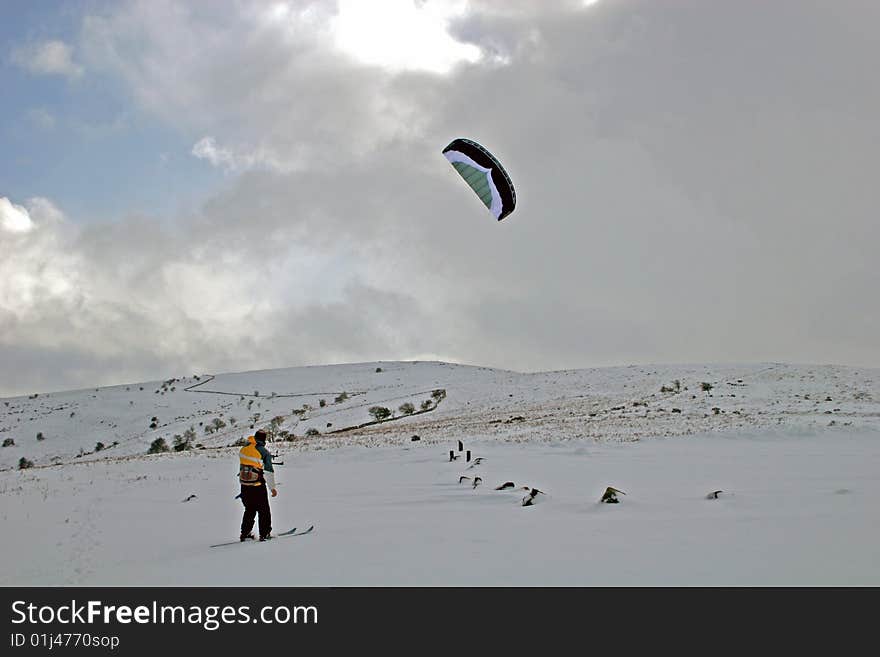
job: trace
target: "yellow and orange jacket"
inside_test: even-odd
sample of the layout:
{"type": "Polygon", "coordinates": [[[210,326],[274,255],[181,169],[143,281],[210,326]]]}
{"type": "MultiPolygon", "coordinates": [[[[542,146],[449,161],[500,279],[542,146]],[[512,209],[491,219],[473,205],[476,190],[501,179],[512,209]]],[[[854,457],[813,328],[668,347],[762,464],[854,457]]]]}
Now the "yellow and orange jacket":
{"type": "Polygon", "coordinates": [[[259,471],[260,475],[259,479],[254,482],[249,482],[241,481],[242,486],[260,486],[264,483],[268,485],[269,489],[275,489],[274,469],[272,463],[272,456],[263,443],[257,444],[255,437],[253,435],[248,437],[248,444],[241,448],[239,452],[240,466],[248,466],[259,471]]]}

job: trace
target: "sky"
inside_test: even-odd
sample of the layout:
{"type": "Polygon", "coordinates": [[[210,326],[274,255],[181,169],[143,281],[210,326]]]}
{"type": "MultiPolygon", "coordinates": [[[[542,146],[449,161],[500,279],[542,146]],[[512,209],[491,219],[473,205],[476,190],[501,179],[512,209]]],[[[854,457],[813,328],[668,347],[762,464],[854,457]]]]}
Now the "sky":
{"type": "Polygon", "coordinates": [[[880,5],[858,0],[716,0],[422,0],[181,3],[159,0],[3,1],[0,35],[0,396],[210,373],[377,360],[440,360],[527,371],[654,363],[794,362],[880,367],[880,283],[877,175],[880,153],[880,82],[874,72],[880,49],[875,33],[880,5]],[[497,223],[441,154],[443,147],[458,136],[477,140],[499,157],[517,188],[517,209],[497,223]]]}

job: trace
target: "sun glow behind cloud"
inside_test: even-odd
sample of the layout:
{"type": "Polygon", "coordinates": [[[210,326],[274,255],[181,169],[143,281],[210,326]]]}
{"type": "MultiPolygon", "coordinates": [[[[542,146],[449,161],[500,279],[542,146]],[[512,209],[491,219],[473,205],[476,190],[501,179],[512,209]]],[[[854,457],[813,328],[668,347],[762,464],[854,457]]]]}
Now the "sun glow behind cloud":
{"type": "Polygon", "coordinates": [[[466,11],[466,3],[459,1],[441,1],[417,3],[412,0],[386,0],[366,3],[361,0],[340,0],[338,14],[332,21],[332,31],[336,46],[345,53],[366,64],[382,67],[393,71],[420,70],[444,74],[461,62],[475,62],[481,58],[477,47],[454,40],[447,31],[448,21],[466,11]]]}

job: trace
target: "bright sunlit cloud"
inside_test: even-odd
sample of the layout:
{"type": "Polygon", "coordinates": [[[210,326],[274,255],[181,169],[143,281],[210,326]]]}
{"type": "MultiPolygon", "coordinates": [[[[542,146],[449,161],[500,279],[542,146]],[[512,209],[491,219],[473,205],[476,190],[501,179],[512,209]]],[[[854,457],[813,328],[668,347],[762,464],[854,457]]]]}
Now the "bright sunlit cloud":
{"type": "Polygon", "coordinates": [[[332,25],[336,46],[361,62],[393,70],[421,70],[444,74],[459,62],[476,62],[480,57],[480,50],[475,46],[458,42],[449,35],[447,28],[451,19],[464,13],[467,4],[463,2],[440,1],[417,3],[412,0],[383,0],[379,2],[364,2],[360,0],[339,0],[339,12],[332,25]]]}
{"type": "Polygon", "coordinates": [[[33,227],[33,223],[27,210],[23,207],[13,204],[7,197],[0,197],[0,229],[13,233],[22,233],[30,231],[33,227]]]}

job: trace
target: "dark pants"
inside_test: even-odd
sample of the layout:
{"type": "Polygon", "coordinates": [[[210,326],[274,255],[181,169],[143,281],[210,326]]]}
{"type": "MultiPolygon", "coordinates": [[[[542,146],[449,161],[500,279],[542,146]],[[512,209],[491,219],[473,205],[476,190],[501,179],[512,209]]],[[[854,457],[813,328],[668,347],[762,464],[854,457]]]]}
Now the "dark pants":
{"type": "Polygon", "coordinates": [[[271,513],[269,505],[267,485],[263,484],[258,486],[241,486],[241,499],[245,507],[241,527],[241,535],[251,534],[257,514],[259,514],[259,536],[267,536],[271,531],[271,513]]]}

